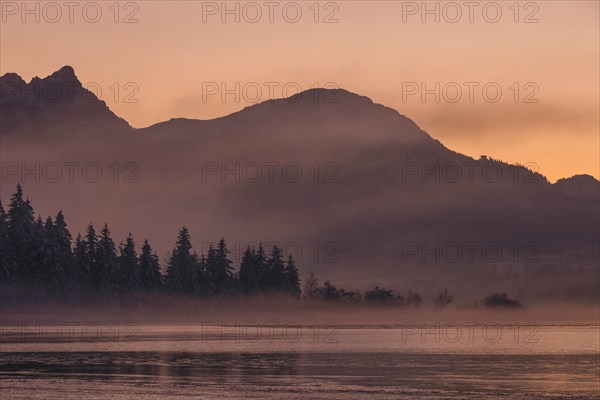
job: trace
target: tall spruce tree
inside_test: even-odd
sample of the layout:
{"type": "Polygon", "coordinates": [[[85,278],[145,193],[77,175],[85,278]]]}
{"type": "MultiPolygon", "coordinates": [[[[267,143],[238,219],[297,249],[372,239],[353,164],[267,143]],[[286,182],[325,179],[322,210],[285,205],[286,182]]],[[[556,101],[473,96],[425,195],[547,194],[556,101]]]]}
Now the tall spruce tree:
{"type": "Polygon", "coordinates": [[[30,259],[29,249],[30,247],[29,243],[31,235],[35,227],[35,221],[33,209],[28,199],[24,199],[21,185],[19,184],[16,192],[11,198],[9,206],[7,224],[7,230],[14,256],[15,268],[15,278],[19,281],[23,282],[28,280],[27,272],[31,270],[27,265],[30,259]]]}
{"type": "Polygon", "coordinates": [[[196,255],[192,253],[192,246],[188,229],[184,227],[180,230],[175,247],[171,255],[168,265],[166,278],[168,289],[175,293],[185,293],[190,294],[196,292],[195,277],[195,272],[198,261],[196,255]]]}
{"type": "Polygon", "coordinates": [[[114,242],[110,236],[110,231],[106,223],[101,231],[99,240],[98,241],[98,256],[97,265],[99,276],[98,288],[101,293],[110,297],[115,295],[119,288],[119,272],[118,259],[114,242]]]}
{"type": "Polygon", "coordinates": [[[8,284],[12,282],[15,274],[15,257],[11,242],[8,234],[7,223],[7,216],[0,199],[0,282],[4,284],[8,284]]]}
{"type": "Polygon", "coordinates": [[[88,253],[88,247],[86,240],[82,239],[80,234],[76,237],[73,253],[74,278],[77,289],[79,295],[87,295],[93,290],[91,265],[88,253]]]}
{"type": "Polygon", "coordinates": [[[153,253],[152,249],[147,240],[145,240],[141,250],[142,250],[139,258],[140,282],[142,288],[147,291],[157,291],[162,285],[162,279],[158,256],[153,253]]]}
{"type": "Polygon", "coordinates": [[[233,267],[231,266],[231,262],[228,258],[228,251],[224,239],[222,238],[216,248],[211,245],[208,252],[208,257],[206,267],[209,282],[214,294],[221,295],[231,293],[234,285],[233,282],[233,267]]]}
{"type": "Polygon", "coordinates": [[[211,288],[209,280],[208,271],[208,263],[207,259],[203,253],[197,260],[195,271],[195,291],[197,295],[204,296],[211,294],[211,288]]]}
{"type": "Polygon", "coordinates": [[[47,238],[43,221],[40,215],[34,223],[33,229],[29,236],[26,247],[27,257],[23,266],[20,271],[21,272],[22,284],[38,289],[44,287],[45,274],[51,259],[51,252],[48,247],[47,238]]]}
{"type": "Polygon", "coordinates": [[[41,270],[41,275],[44,283],[43,284],[52,294],[63,293],[67,285],[67,273],[64,268],[61,258],[60,248],[57,239],[54,234],[55,232],[55,227],[52,219],[49,215],[45,221],[44,230],[44,237],[42,253],[45,260],[41,270]]]}
{"type": "Polygon", "coordinates": [[[285,271],[286,291],[290,294],[296,297],[299,297],[301,291],[300,286],[300,279],[299,275],[298,270],[291,255],[289,255],[287,263],[285,267],[285,271]]]}
{"type": "Polygon", "coordinates": [[[253,270],[255,272],[258,285],[258,292],[267,292],[270,288],[270,278],[268,261],[264,247],[261,241],[255,254],[253,270]]]}
{"type": "Polygon", "coordinates": [[[217,294],[217,286],[215,277],[218,266],[217,253],[213,243],[210,243],[205,261],[205,265],[206,287],[206,294],[213,296],[217,294]]]}
{"type": "Polygon", "coordinates": [[[90,281],[89,292],[96,292],[100,290],[100,283],[102,279],[102,271],[99,265],[99,255],[100,255],[98,238],[93,224],[91,222],[87,227],[85,239],[87,261],[88,263],[88,268],[90,272],[90,281]]]}
{"type": "Polygon", "coordinates": [[[283,292],[286,288],[286,284],[285,267],[283,259],[283,255],[280,249],[277,245],[274,245],[268,262],[268,286],[270,290],[278,292],[283,292]]]}
{"type": "Polygon", "coordinates": [[[135,243],[132,235],[130,232],[126,240],[126,241],[119,246],[119,252],[120,252],[118,260],[121,289],[126,292],[136,291],[141,288],[141,280],[139,268],[138,259],[135,248],[135,243]]]}
{"type": "Polygon", "coordinates": [[[64,282],[62,286],[66,289],[72,288],[75,280],[75,276],[73,264],[72,241],[72,236],[68,228],[62,211],[59,211],[55,217],[53,226],[50,235],[57,248],[58,254],[58,259],[63,275],[64,282]]]}
{"type": "Polygon", "coordinates": [[[249,295],[257,294],[259,291],[258,272],[256,269],[256,257],[257,259],[256,251],[254,247],[247,246],[242,257],[239,270],[239,283],[241,291],[246,294],[249,295]]]}
{"type": "Polygon", "coordinates": [[[230,293],[234,290],[234,285],[235,272],[231,260],[228,259],[228,254],[230,253],[226,246],[225,239],[221,238],[217,247],[218,270],[218,280],[220,288],[223,293],[230,293]]]}

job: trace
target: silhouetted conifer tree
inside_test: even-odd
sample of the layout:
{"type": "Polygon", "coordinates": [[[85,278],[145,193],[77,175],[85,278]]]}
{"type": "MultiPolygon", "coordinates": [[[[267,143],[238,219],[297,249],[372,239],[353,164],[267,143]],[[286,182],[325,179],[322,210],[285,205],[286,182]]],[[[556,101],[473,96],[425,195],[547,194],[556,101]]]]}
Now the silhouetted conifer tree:
{"type": "Polygon", "coordinates": [[[63,286],[64,289],[72,288],[75,280],[75,277],[73,265],[72,240],[72,236],[68,228],[62,211],[59,211],[55,218],[53,226],[50,235],[57,248],[58,261],[60,265],[63,275],[62,279],[64,279],[63,286]]]}
{"type": "Polygon", "coordinates": [[[208,263],[206,258],[203,253],[197,261],[195,269],[195,289],[197,295],[203,296],[208,296],[211,292],[211,287],[207,270],[208,263]]]}
{"type": "Polygon", "coordinates": [[[255,248],[248,246],[242,256],[239,272],[239,283],[241,291],[246,294],[251,295],[258,293],[260,289],[258,279],[258,272],[256,269],[256,261],[257,257],[255,248]]]}
{"type": "Polygon", "coordinates": [[[126,241],[119,246],[119,256],[118,260],[119,268],[119,273],[121,290],[125,292],[139,290],[141,286],[141,281],[137,255],[135,248],[135,242],[130,232],[126,240],[126,241]]]}
{"type": "Polygon", "coordinates": [[[300,280],[298,271],[296,267],[293,258],[289,254],[287,264],[285,268],[285,275],[286,291],[297,298],[300,294],[301,290],[300,289],[300,280]]]}
{"type": "Polygon", "coordinates": [[[256,275],[256,280],[258,284],[258,292],[267,292],[270,288],[269,282],[270,278],[268,261],[266,253],[263,245],[261,241],[255,254],[253,270],[256,275]]]}
{"type": "Polygon", "coordinates": [[[0,200],[0,281],[3,283],[11,283],[14,277],[16,270],[15,258],[7,227],[7,216],[0,200]]]}
{"type": "Polygon", "coordinates": [[[190,294],[195,292],[196,287],[195,280],[195,272],[198,261],[196,255],[191,252],[192,246],[189,233],[185,226],[180,231],[175,247],[172,253],[168,264],[166,281],[168,289],[175,293],[186,293],[190,294]]]}
{"type": "Polygon", "coordinates": [[[153,252],[147,240],[145,240],[139,260],[140,278],[140,283],[142,288],[147,291],[157,291],[162,285],[162,279],[158,257],[153,252]]]}
{"type": "Polygon", "coordinates": [[[109,296],[114,295],[119,288],[119,270],[118,259],[114,242],[110,236],[110,231],[106,223],[100,233],[100,237],[98,241],[98,256],[97,265],[99,273],[99,281],[98,288],[100,292],[109,296]]]}
{"type": "Polygon", "coordinates": [[[14,256],[15,264],[15,277],[18,281],[25,282],[30,278],[27,274],[27,270],[32,270],[27,265],[30,259],[29,249],[30,249],[29,241],[35,226],[35,221],[33,209],[28,199],[24,200],[21,186],[18,184],[16,193],[11,198],[9,206],[7,222],[7,230],[14,256]]]}
{"type": "Polygon", "coordinates": [[[87,228],[85,240],[86,252],[87,260],[88,264],[87,268],[90,272],[90,283],[88,291],[91,292],[100,290],[101,282],[103,276],[99,261],[100,254],[98,237],[97,237],[94,226],[91,222],[87,228]]]}
{"type": "Polygon", "coordinates": [[[88,294],[92,289],[92,276],[90,258],[88,254],[88,246],[85,240],[83,240],[80,234],[76,237],[73,253],[73,258],[75,281],[78,293],[81,294],[88,294]]]}
{"type": "Polygon", "coordinates": [[[221,239],[216,248],[210,245],[206,262],[206,270],[208,279],[210,284],[209,286],[214,294],[219,295],[230,294],[233,287],[233,267],[231,266],[231,262],[228,258],[228,251],[224,239],[221,239]]]}
{"type": "Polygon", "coordinates": [[[51,255],[49,250],[43,221],[39,215],[37,219],[34,223],[33,229],[29,236],[26,249],[27,253],[27,257],[21,269],[21,273],[26,286],[30,286],[38,288],[43,286],[44,280],[44,274],[50,262],[51,255]]]}
{"type": "Polygon", "coordinates": [[[283,256],[280,249],[277,245],[274,245],[269,258],[268,263],[268,288],[273,291],[280,292],[285,291],[286,287],[285,264],[284,266],[283,256]]]}
{"type": "Polygon", "coordinates": [[[59,244],[55,235],[55,227],[52,218],[48,215],[44,227],[44,235],[42,253],[44,261],[40,267],[40,275],[44,286],[52,293],[62,293],[66,289],[67,279],[67,273],[62,262],[59,244]]]}

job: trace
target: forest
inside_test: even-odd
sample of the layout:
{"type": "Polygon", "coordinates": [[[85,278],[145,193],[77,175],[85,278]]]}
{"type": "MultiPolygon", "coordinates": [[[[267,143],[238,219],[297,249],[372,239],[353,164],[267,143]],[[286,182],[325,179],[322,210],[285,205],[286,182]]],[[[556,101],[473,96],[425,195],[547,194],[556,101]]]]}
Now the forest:
{"type": "MultiPolygon", "coordinates": [[[[157,293],[192,296],[200,298],[218,298],[238,296],[281,295],[300,300],[318,300],[351,303],[373,303],[420,308],[424,304],[421,294],[409,290],[405,296],[384,287],[377,286],[362,293],[356,290],[347,291],[326,280],[321,286],[312,270],[305,279],[302,288],[299,272],[291,255],[286,259],[278,246],[274,245],[268,255],[262,244],[246,247],[237,271],[228,257],[229,252],[224,238],[208,247],[207,254],[198,255],[193,249],[190,233],[186,227],[182,226],[164,269],[147,239],[139,249],[131,233],[117,246],[106,223],[98,233],[91,222],[83,235],[78,234],[74,241],[61,210],[53,217],[36,217],[29,198],[25,198],[20,183],[11,197],[7,212],[0,201],[0,282],[4,288],[13,288],[12,292],[35,293],[35,300],[50,298],[72,301],[91,298],[109,301],[115,299],[130,299],[141,293],[157,293]]],[[[482,304],[488,306],[522,307],[520,303],[503,293],[495,293],[483,299],[482,304]]],[[[444,308],[454,302],[454,296],[444,288],[432,301],[437,308],[444,308]]]]}
{"type": "Polygon", "coordinates": [[[148,241],[144,241],[138,254],[134,237],[130,234],[117,245],[111,236],[110,230],[106,223],[98,233],[92,223],[88,225],[84,235],[78,234],[74,241],[61,210],[54,218],[49,216],[44,220],[39,215],[36,219],[30,200],[24,197],[22,187],[18,185],[6,212],[0,200],[0,233],[1,259],[0,274],[2,284],[37,290],[44,294],[58,296],[75,296],[98,295],[113,297],[136,292],[165,291],[171,293],[203,296],[208,297],[240,294],[277,293],[300,297],[300,278],[292,256],[285,260],[279,247],[274,246],[268,255],[261,244],[256,248],[248,247],[244,252],[238,272],[234,271],[224,239],[209,247],[207,254],[198,255],[193,251],[190,235],[186,227],[182,227],[163,274],[158,258],[148,241]]]}

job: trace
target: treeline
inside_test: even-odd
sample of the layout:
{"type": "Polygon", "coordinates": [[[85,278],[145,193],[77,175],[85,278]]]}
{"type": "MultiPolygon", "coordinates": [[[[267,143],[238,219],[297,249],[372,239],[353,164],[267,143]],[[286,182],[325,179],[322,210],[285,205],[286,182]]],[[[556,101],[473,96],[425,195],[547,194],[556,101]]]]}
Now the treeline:
{"type": "Polygon", "coordinates": [[[138,255],[136,244],[131,234],[117,246],[111,237],[110,231],[106,223],[98,234],[92,224],[88,225],[84,236],[80,235],[73,241],[62,211],[53,218],[35,218],[33,208],[29,200],[24,198],[22,189],[19,184],[6,213],[0,200],[0,278],[2,284],[28,288],[51,295],[100,296],[114,297],[125,294],[144,292],[165,292],[210,297],[243,294],[250,295],[272,293],[300,296],[300,278],[292,256],[285,260],[280,249],[276,245],[268,255],[262,245],[246,248],[237,273],[228,257],[228,250],[224,239],[209,247],[207,254],[198,255],[193,251],[189,233],[186,227],[181,229],[163,275],[158,258],[146,239],[138,255]]]}
{"type": "MultiPolygon", "coordinates": [[[[6,288],[26,289],[26,293],[36,293],[38,297],[53,296],[64,299],[103,298],[130,298],[133,293],[165,293],[210,298],[241,295],[279,294],[299,299],[302,293],[303,299],[342,303],[368,303],[382,305],[405,306],[419,308],[424,304],[420,294],[409,290],[406,296],[385,288],[377,286],[362,293],[356,290],[347,291],[326,280],[321,286],[312,271],[305,280],[301,291],[299,273],[291,256],[285,259],[280,248],[274,245],[268,255],[263,246],[246,247],[237,272],[228,258],[229,252],[224,239],[209,247],[207,253],[199,255],[193,251],[190,235],[186,227],[182,227],[163,272],[158,258],[146,239],[139,250],[131,233],[117,247],[106,223],[98,234],[90,222],[84,235],[79,234],[74,241],[61,210],[54,218],[35,218],[33,208],[28,198],[24,198],[22,188],[18,185],[6,213],[0,199],[0,283],[6,288]]],[[[481,301],[484,306],[520,308],[522,304],[503,293],[495,293],[481,301]]],[[[433,301],[436,308],[446,308],[455,298],[444,288],[433,301]]]]}

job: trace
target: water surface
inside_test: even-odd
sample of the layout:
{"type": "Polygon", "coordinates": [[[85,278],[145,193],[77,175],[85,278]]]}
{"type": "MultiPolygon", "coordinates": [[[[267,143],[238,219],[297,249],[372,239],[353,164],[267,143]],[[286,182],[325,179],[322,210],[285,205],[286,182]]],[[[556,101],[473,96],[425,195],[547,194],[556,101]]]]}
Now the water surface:
{"type": "Polygon", "coordinates": [[[101,330],[88,330],[86,335],[75,329],[68,335],[55,329],[5,329],[2,338],[0,368],[2,398],[12,399],[242,399],[365,399],[513,399],[550,398],[577,399],[600,398],[600,331],[598,325],[538,326],[444,324],[440,325],[388,327],[343,327],[327,324],[317,326],[301,325],[256,324],[248,326],[170,326],[99,326],[101,330]]]}

